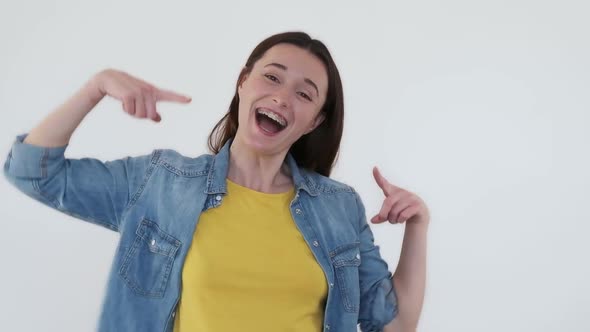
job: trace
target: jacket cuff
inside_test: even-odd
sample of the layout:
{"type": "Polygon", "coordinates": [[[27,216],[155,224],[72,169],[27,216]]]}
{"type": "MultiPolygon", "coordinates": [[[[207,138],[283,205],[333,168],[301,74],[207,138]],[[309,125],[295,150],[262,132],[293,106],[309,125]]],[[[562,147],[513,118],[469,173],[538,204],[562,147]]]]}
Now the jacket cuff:
{"type": "Polygon", "coordinates": [[[390,277],[382,280],[377,288],[370,307],[372,320],[370,321],[364,321],[360,322],[361,331],[382,331],[383,327],[393,320],[398,314],[398,303],[396,291],[393,284],[393,275],[388,276],[390,277]]]}
{"type": "Polygon", "coordinates": [[[7,161],[7,174],[15,177],[36,179],[40,178],[44,178],[56,168],[61,167],[62,163],[65,159],[64,154],[68,144],[58,147],[43,147],[23,142],[28,133],[17,135],[15,141],[12,146],[7,161]]]}

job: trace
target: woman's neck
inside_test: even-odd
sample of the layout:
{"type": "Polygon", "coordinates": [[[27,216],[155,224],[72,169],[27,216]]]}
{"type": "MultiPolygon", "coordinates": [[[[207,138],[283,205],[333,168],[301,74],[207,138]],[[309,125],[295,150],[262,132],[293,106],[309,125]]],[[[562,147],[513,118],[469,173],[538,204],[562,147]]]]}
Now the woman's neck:
{"type": "Polygon", "coordinates": [[[237,140],[233,141],[230,149],[229,168],[227,178],[233,182],[256,191],[267,193],[280,193],[288,191],[292,186],[292,181],[290,171],[284,161],[287,151],[271,155],[259,155],[237,140]]]}

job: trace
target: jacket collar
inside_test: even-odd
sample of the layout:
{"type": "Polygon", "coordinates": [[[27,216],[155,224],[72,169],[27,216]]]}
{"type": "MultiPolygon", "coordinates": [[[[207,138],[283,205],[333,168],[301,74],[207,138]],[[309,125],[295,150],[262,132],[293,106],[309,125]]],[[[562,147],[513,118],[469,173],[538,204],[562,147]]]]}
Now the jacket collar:
{"type": "MultiPolygon", "coordinates": [[[[226,179],[228,172],[229,166],[230,148],[233,138],[230,138],[224,145],[220,151],[214,156],[208,173],[206,194],[227,194],[227,189],[226,179]]],[[[285,159],[290,170],[295,188],[297,193],[301,190],[304,190],[312,196],[317,196],[317,192],[315,184],[308,170],[300,169],[292,155],[288,153],[285,159]]]]}

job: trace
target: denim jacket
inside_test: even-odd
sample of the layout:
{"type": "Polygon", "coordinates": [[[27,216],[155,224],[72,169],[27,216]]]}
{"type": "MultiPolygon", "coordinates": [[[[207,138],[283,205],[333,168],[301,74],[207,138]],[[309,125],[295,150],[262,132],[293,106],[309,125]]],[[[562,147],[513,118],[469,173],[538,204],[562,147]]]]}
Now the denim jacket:
{"type": "MultiPolygon", "coordinates": [[[[171,331],[181,292],[181,275],[183,264],[201,213],[222,204],[227,191],[226,186],[231,139],[217,155],[203,155],[193,158],[184,156],[171,149],[156,149],[151,154],[103,162],[92,158],[71,159],[63,157],[67,146],[46,148],[23,143],[26,133],[16,137],[4,165],[4,173],[9,182],[25,194],[46,205],[76,218],[100,225],[120,233],[120,238],[112,264],[97,330],[114,332],[125,331],[171,331]]],[[[351,187],[297,166],[291,154],[285,158],[291,171],[296,194],[290,205],[292,217],[325,275],[328,291],[324,315],[323,332],[354,332],[359,324],[362,331],[379,331],[398,314],[396,294],[387,264],[381,257],[366,219],[364,207],[358,195],[351,187]]]]}

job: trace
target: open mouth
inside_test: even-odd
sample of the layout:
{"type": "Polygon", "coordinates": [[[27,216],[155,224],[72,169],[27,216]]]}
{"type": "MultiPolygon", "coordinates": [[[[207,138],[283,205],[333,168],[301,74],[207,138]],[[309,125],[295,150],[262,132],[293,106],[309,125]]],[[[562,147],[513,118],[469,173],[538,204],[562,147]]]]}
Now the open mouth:
{"type": "Polygon", "coordinates": [[[256,108],[256,121],[259,127],[267,133],[274,135],[280,132],[286,128],[288,124],[285,118],[282,117],[282,116],[267,109],[261,108],[256,108]]]}

